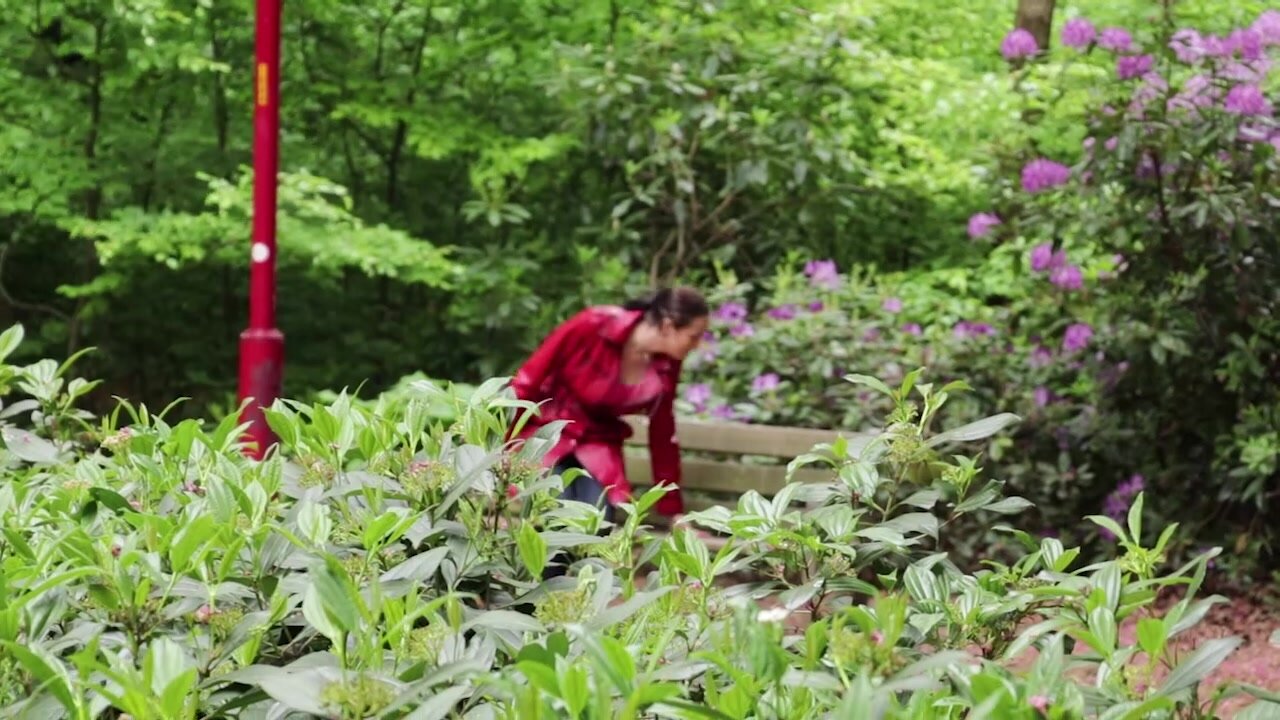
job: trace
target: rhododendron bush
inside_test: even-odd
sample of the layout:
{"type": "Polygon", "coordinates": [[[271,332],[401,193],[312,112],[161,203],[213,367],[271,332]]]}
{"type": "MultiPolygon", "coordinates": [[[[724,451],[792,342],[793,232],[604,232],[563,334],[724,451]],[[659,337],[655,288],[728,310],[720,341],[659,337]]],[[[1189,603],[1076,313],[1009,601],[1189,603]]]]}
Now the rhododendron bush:
{"type": "Polygon", "coordinates": [[[1225,34],[1214,35],[1160,21],[1140,28],[1097,27],[1085,17],[1068,17],[1059,30],[1059,46],[1046,53],[1026,32],[1013,30],[998,49],[1016,66],[1009,81],[1028,95],[1028,107],[1073,114],[1074,103],[1044,104],[1046,96],[1089,98],[1082,114],[1054,118],[1055,128],[1078,122],[1084,141],[1073,156],[1046,157],[1030,146],[999,160],[1012,171],[995,182],[993,207],[977,209],[967,225],[970,238],[991,248],[981,266],[889,275],[802,258],[770,280],[751,285],[724,275],[715,325],[686,396],[685,411],[719,418],[805,426],[856,426],[883,408],[863,389],[828,382],[850,372],[892,377],[920,365],[939,378],[965,377],[976,391],[952,410],[958,419],[1012,407],[1028,418],[1015,437],[992,440],[988,452],[1011,483],[1046,508],[1046,530],[1110,540],[1073,520],[1080,512],[1101,511],[1136,481],[1157,492],[1147,509],[1157,517],[1190,519],[1194,533],[1231,542],[1251,562],[1265,552],[1273,524],[1263,521],[1280,491],[1276,462],[1280,446],[1280,215],[1280,129],[1275,118],[1275,59],[1280,56],[1280,11],[1272,10],[1225,34]]]}

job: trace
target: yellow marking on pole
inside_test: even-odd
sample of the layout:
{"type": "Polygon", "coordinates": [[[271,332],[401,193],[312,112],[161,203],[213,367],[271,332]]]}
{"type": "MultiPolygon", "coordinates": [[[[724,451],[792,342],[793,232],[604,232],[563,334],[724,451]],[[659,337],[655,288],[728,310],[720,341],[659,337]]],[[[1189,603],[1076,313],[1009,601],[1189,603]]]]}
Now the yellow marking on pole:
{"type": "Polygon", "coordinates": [[[266,63],[258,63],[257,68],[257,104],[265,107],[268,103],[268,67],[266,63]]]}

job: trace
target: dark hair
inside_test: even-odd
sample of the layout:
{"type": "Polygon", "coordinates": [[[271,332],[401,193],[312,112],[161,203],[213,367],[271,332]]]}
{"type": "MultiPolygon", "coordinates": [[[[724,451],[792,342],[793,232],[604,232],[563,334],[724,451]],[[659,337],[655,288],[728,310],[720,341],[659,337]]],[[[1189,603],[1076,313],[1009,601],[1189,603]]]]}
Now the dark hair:
{"type": "Polygon", "coordinates": [[[670,320],[676,328],[684,328],[696,320],[709,315],[709,308],[706,300],[700,292],[690,287],[677,287],[675,288],[661,288],[646,296],[630,300],[623,305],[624,309],[644,311],[646,319],[658,325],[664,320],[670,320]]]}

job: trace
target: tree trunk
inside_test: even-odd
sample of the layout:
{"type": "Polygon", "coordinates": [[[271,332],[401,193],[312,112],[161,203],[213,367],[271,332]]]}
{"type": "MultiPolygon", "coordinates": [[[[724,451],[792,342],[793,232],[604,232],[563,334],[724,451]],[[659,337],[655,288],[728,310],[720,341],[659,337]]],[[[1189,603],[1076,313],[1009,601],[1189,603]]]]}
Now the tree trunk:
{"type": "Polygon", "coordinates": [[[1015,22],[1016,27],[1026,30],[1033,35],[1041,52],[1047,52],[1051,43],[1053,18],[1055,7],[1055,0],[1018,0],[1015,22]]]}

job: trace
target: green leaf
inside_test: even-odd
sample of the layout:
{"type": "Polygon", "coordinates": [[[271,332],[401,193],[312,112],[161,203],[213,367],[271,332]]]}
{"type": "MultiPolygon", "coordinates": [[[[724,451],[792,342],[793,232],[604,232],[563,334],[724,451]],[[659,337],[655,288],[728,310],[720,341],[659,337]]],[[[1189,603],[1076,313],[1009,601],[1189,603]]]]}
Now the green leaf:
{"type": "Polygon", "coordinates": [[[0,434],[6,446],[16,457],[26,462],[37,464],[47,464],[56,463],[59,458],[59,453],[56,447],[48,441],[20,428],[7,426],[0,429],[0,434]]]}
{"type": "Polygon", "coordinates": [[[619,693],[625,697],[632,695],[636,669],[634,658],[618,640],[607,636],[584,632],[578,632],[578,638],[585,646],[588,656],[592,659],[596,672],[604,674],[619,693]]]}
{"type": "Polygon", "coordinates": [[[325,717],[329,716],[330,712],[323,702],[324,690],[329,684],[341,680],[338,669],[329,667],[313,667],[296,670],[291,670],[265,665],[253,665],[220,677],[224,682],[239,682],[258,686],[274,700],[295,711],[325,717]]]}
{"type": "Polygon", "coordinates": [[[1163,696],[1171,696],[1202,681],[1226,659],[1243,642],[1237,637],[1228,637],[1209,640],[1205,642],[1171,671],[1160,688],[1158,693],[1163,696]]]}
{"type": "Polygon", "coordinates": [[[1109,708],[1103,714],[1099,716],[1099,720],[1143,720],[1150,717],[1157,711],[1172,708],[1174,704],[1168,697],[1153,697],[1143,701],[1132,701],[1118,704],[1109,708]]]}
{"type": "Polygon", "coordinates": [[[587,628],[601,630],[624,621],[643,608],[653,603],[658,599],[675,589],[672,585],[649,591],[639,592],[626,601],[622,603],[608,607],[586,623],[587,628]]]}
{"type": "Polygon", "coordinates": [[[1128,539],[1126,534],[1119,524],[1109,517],[1094,515],[1088,515],[1086,519],[1106,529],[1122,542],[1128,539]]]}
{"type": "Polygon", "coordinates": [[[903,504],[927,510],[932,508],[941,498],[941,492],[934,489],[923,489],[917,491],[903,500],[903,504]]]}
{"type": "Polygon", "coordinates": [[[1139,492],[1131,505],[1127,514],[1127,524],[1132,541],[1136,543],[1140,542],[1141,536],[1141,523],[1144,500],[1145,493],[1139,492]]]}
{"type": "Polygon", "coordinates": [[[453,712],[458,704],[473,693],[474,689],[467,685],[456,685],[434,693],[414,709],[414,711],[405,716],[405,720],[444,720],[453,712]]]}
{"type": "Polygon", "coordinates": [[[987,438],[1016,423],[1021,421],[1020,417],[1011,413],[1001,413],[951,430],[940,433],[930,438],[927,443],[931,448],[942,444],[956,442],[971,442],[987,438]]]}
{"type": "Polygon", "coordinates": [[[517,633],[545,633],[546,629],[538,620],[527,614],[506,610],[489,610],[480,612],[464,624],[463,629],[476,628],[486,628],[517,633]]]}
{"type": "Polygon", "coordinates": [[[734,717],[708,706],[682,700],[672,700],[668,699],[649,709],[660,717],[670,717],[676,720],[739,720],[734,717]]]}
{"type": "Polygon", "coordinates": [[[133,512],[133,509],[128,500],[114,491],[107,488],[93,487],[88,490],[89,496],[102,505],[117,513],[133,512]]]}
{"type": "Polygon", "coordinates": [[[1097,607],[1089,614],[1088,625],[1093,635],[1097,640],[1105,657],[1109,657],[1115,650],[1118,637],[1118,630],[1115,615],[1109,607],[1097,607]]]}
{"type": "Polygon", "coordinates": [[[531,577],[536,579],[541,577],[548,558],[548,544],[534,527],[531,522],[523,522],[517,536],[517,543],[520,556],[531,577]]]}
{"type": "Polygon", "coordinates": [[[871,526],[857,531],[855,535],[869,540],[881,542],[896,546],[901,546],[905,541],[903,535],[895,530],[882,526],[871,526]]]}
{"type": "Polygon", "coordinates": [[[1016,514],[1034,506],[1034,504],[1024,498],[1017,496],[1011,496],[979,508],[982,510],[1003,514],[1016,514]]]}
{"type": "Polygon", "coordinates": [[[313,583],[307,586],[302,604],[303,615],[307,622],[319,633],[334,643],[340,643],[343,637],[341,627],[327,610],[316,585],[313,583]]]}
{"type": "Polygon", "coordinates": [[[915,564],[908,566],[903,575],[903,583],[909,594],[918,602],[943,600],[941,588],[936,577],[929,571],[923,569],[915,564]]]}
{"type": "Polygon", "coordinates": [[[1151,617],[1146,617],[1139,620],[1137,624],[1136,633],[1139,646],[1152,659],[1158,658],[1163,652],[1167,637],[1163,619],[1151,617]]]}
{"type": "Polygon", "coordinates": [[[554,666],[543,662],[529,659],[522,659],[516,663],[517,670],[525,676],[532,685],[551,695],[556,695],[561,681],[554,666]]]}
{"type": "Polygon", "coordinates": [[[935,514],[923,512],[907,513],[893,518],[887,522],[883,523],[880,527],[900,532],[903,536],[924,535],[933,538],[937,538],[939,531],[939,520],[935,514]]]}
{"type": "Polygon", "coordinates": [[[0,362],[4,362],[22,343],[25,334],[23,325],[19,324],[15,324],[0,334],[0,362]]]}
{"type": "Polygon", "coordinates": [[[0,647],[4,647],[37,682],[42,687],[48,689],[66,709],[69,716],[74,717],[79,716],[79,707],[81,700],[77,697],[79,694],[65,668],[56,658],[51,657],[39,646],[29,647],[23,644],[0,640],[0,647]]]}
{"type": "Polygon", "coordinates": [[[317,589],[325,610],[344,632],[352,632],[359,627],[360,614],[359,609],[363,606],[363,602],[343,567],[333,556],[325,555],[325,563],[312,572],[313,584],[317,589]]]}
{"type": "Polygon", "coordinates": [[[564,702],[572,718],[579,718],[590,700],[590,693],[588,671],[580,664],[576,663],[567,667],[560,673],[558,681],[559,695],[564,702]]]}
{"type": "Polygon", "coordinates": [[[1114,562],[1109,562],[1099,569],[1092,578],[1096,587],[1102,590],[1108,608],[1114,613],[1119,610],[1122,591],[1122,579],[1120,567],[1114,562]]]}
{"type": "Polygon", "coordinates": [[[866,386],[880,393],[890,397],[894,395],[893,390],[886,384],[877,378],[871,376],[860,374],[848,374],[843,377],[845,381],[853,384],[866,386]]]}
{"type": "Polygon", "coordinates": [[[1273,701],[1259,700],[1237,711],[1234,716],[1234,720],[1275,720],[1280,717],[1280,701],[1273,701]]]}
{"type": "Polygon", "coordinates": [[[400,580],[406,580],[418,583],[424,583],[434,577],[441,563],[449,553],[449,546],[441,546],[413,556],[385,572],[379,579],[385,583],[400,580]]]}

